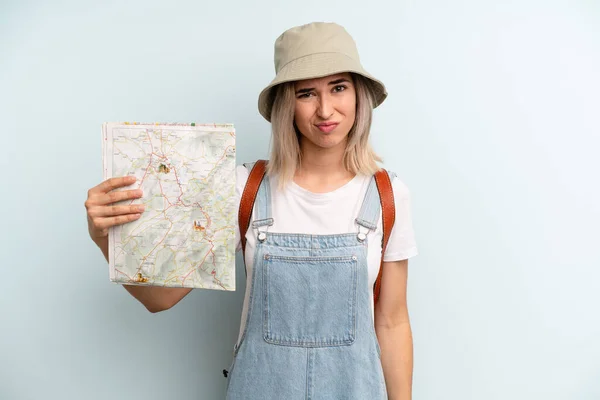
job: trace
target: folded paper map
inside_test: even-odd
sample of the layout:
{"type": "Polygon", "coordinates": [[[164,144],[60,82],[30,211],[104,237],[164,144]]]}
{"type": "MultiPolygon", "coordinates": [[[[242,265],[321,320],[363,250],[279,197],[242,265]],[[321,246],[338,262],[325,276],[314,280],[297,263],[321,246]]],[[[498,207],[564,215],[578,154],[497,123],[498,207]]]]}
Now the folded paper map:
{"type": "Polygon", "coordinates": [[[103,123],[102,131],[104,179],[132,175],[138,179],[135,184],[115,190],[143,189],[143,197],[134,200],[122,201],[115,204],[145,204],[145,210],[139,219],[109,229],[109,269],[110,281],[123,284],[214,289],[219,290],[235,290],[235,219],[237,215],[235,200],[235,131],[232,124],[149,123],[125,122],[121,123],[103,123]]]}

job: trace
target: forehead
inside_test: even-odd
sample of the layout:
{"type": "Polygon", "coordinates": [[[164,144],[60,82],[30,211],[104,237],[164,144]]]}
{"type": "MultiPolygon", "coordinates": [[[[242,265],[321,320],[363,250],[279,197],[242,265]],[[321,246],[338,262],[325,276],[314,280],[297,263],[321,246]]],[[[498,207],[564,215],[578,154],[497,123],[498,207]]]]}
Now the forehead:
{"type": "Polygon", "coordinates": [[[346,79],[352,82],[351,74],[347,72],[342,73],[334,74],[323,77],[296,81],[295,83],[295,87],[316,87],[318,86],[327,85],[329,82],[341,79],[346,79]]]}

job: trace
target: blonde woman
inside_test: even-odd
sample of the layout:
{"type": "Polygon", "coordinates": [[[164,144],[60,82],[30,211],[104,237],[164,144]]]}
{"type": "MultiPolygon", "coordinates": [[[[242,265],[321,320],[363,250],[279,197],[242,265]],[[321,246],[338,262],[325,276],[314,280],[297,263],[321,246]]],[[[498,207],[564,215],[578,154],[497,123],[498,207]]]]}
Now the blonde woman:
{"type": "MultiPolygon", "coordinates": [[[[272,149],[266,172],[257,184],[258,192],[249,216],[249,229],[238,229],[238,250],[243,248],[247,274],[247,283],[240,330],[228,376],[227,399],[410,399],[412,379],[412,339],[406,300],[408,258],[417,254],[411,219],[409,189],[390,172],[395,218],[386,246],[382,246],[383,229],[380,196],[374,180],[380,160],[369,144],[372,110],[384,101],[387,95],[384,85],[365,71],[360,63],[355,42],[342,26],[331,23],[313,23],[286,30],[275,42],[275,78],[259,95],[259,111],[272,125],[272,149]]],[[[140,192],[112,190],[133,183],[122,177],[107,180],[89,191],[86,203],[90,236],[108,257],[107,228],[134,220],[144,211],[135,207],[110,207],[116,201],[141,197],[140,192]]],[[[152,312],[170,309],[192,289],[124,285],[126,289],[152,312]]],[[[237,195],[240,202],[254,164],[237,167],[237,195]]]]}

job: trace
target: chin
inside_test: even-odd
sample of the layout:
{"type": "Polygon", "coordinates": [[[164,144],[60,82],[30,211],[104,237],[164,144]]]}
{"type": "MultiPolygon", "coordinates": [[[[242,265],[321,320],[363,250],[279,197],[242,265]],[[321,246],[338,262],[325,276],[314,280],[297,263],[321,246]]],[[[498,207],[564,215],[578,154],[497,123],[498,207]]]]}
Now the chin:
{"type": "Polygon", "coordinates": [[[328,149],[337,147],[341,145],[345,145],[345,138],[322,137],[315,140],[310,140],[312,144],[316,146],[324,149],[328,149]]]}

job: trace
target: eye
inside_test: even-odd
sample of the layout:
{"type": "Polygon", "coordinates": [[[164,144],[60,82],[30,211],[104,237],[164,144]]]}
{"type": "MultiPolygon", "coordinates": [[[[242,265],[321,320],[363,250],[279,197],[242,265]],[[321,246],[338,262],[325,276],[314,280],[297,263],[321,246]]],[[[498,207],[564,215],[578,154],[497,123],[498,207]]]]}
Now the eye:
{"type": "Polygon", "coordinates": [[[303,93],[297,96],[298,99],[304,98],[308,98],[312,95],[314,94],[311,92],[305,92],[307,93],[303,93]]]}
{"type": "Polygon", "coordinates": [[[346,89],[347,87],[344,85],[338,85],[334,87],[334,91],[336,92],[340,92],[346,89]]]}

